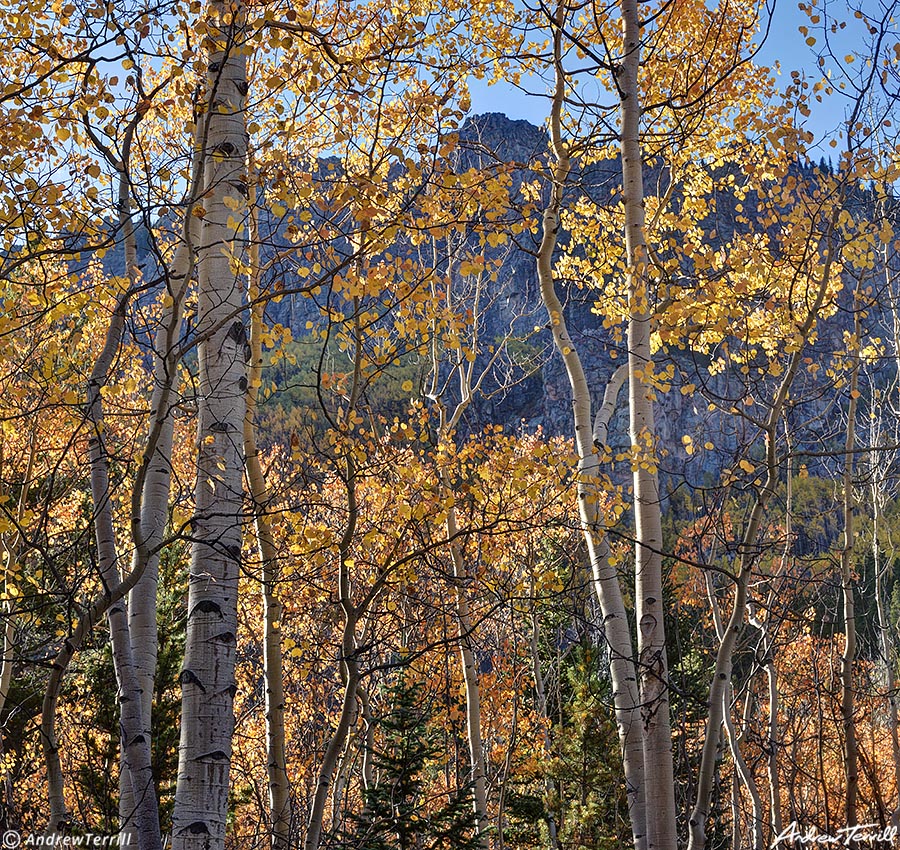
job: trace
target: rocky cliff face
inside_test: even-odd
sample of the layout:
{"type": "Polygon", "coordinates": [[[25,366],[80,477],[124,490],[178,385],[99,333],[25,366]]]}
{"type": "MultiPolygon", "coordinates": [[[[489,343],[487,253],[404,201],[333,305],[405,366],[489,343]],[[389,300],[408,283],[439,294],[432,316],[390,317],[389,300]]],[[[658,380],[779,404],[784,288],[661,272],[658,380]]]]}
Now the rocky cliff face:
{"type": "MultiPolygon", "coordinates": [[[[571,434],[571,396],[561,358],[554,352],[538,288],[534,254],[539,237],[539,203],[529,211],[521,192],[524,184],[541,186],[541,168],[535,168],[547,154],[547,136],[543,129],[493,113],[469,118],[460,131],[455,165],[459,169],[500,167],[513,162],[512,187],[531,226],[508,245],[484,249],[488,259],[502,260],[484,318],[483,341],[507,339],[508,354],[484,386],[485,391],[472,405],[462,428],[474,433],[488,423],[499,423],[508,429],[543,427],[546,434],[571,434]]],[[[665,354],[677,375],[672,391],[660,395],[656,408],[657,426],[663,450],[662,472],[697,488],[712,482],[723,468],[733,463],[737,450],[757,440],[758,433],[750,421],[730,414],[728,399],[741,399],[748,390],[738,372],[709,377],[706,361],[686,348],[665,354]],[[687,454],[682,439],[687,435],[697,443],[713,442],[716,450],[687,454]],[[703,390],[681,394],[678,385],[694,384],[703,390]],[[711,399],[719,408],[710,409],[711,399]]],[[[563,281],[558,285],[573,338],[581,353],[597,405],[601,401],[608,377],[627,354],[603,328],[602,308],[591,291],[563,281]]],[[[795,425],[801,425],[799,442],[820,449],[840,443],[840,403],[824,379],[805,373],[798,384],[790,414],[795,425]]],[[[269,278],[287,289],[298,283],[282,224],[263,210],[263,260],[270,263],[269,278]]],[[[307,323],[323,322],[319,306],[327,294],[313,298],[295,294],[268,305],[267,320],[288,326],[298,340],[308,334],[307,323]]],[[[571,198],[581,191],[602,204],[621,180],[617,161],[604,161],[573,172],[571,198]]],[[[846,309],[821,329],[812,358],[823,358],[840,346],[843,332],[852,325],[850,311],[846,309]]],[[[609,438],[614,447],[628,447],[626,392],[623,388],[609,438]]],[[[719,198],[716,226],[721,238],[727,238],[735,229],[735,204],[728,198],[719,198]]],[[[142,242],[145,279],[157,273],[153,253],[144,233],[142,242]]],[[[870,309],[867,321],[870,328],[890,321],[882,307],[870,309]]],[[[110,273],[121,273],[121,251],[110,251],[104,263],[110,273]]],[[[662,173],[651,163],[647,165],[647,186],[655,186],[662,173]]],[[[319,177],[325,181],[338,165],[323,160],[319,177]]],[[[760,397],[766,397],[775,382],[774,378],[754,388],[760,397]]],[[[797,167],[797,179],[811,179],[812,172],[797,167]]],[[[886,382],[893,364],[872,380],[886,382]]],[[[864,193],[853,202],[866,203],[864,193]]],[[[752,215],[752,204],[742,213],[752,215]]]]}
{"type": "MultiPolygon", "coordinates": [[[[707,359],[696,354],[687,343],[659,354],[658,368],[670,365],[676,373],[671,391],[659,395],[656,407],[657,430],[662,451],[661,468],[664,481],[701,489],[717,481],[722,470],[748,457],[761,456],[760,432],[752,420],[760,418],[780,379],[780,375],[744,376],[739,368],[710,376],[707,359]],[[683,439],[687,436],[698,446],[711,443],[715,449],[688,453],[683,439]],[[694,384],[698,389],[682,393],[679,388],[694,384]],[[747,407],[747,397],[755,398],[755,408],[747,407]]],[[[498,325],[515,320],[508,314],[511,305],[520,313],[519,325],[533,347],[541,352],[540,367],[531,379],[511,388],[501,404],[479,408],[479,415],[513,428],[542,426],[549,434],[571,434],[570,391],[561,358],[553,351],[538,290],[534,255],[539,233],[519,243],[505,261],[497,286],[507,291],[506,313],[498,312],[498,325]]],[[[792,431],[793,449],[821,454],[841,449],[845,424],[846,388],[834,387],[825,365],[844,347],[843,336],[852,330],[854,308],[847,292],[841,298],[838,312],[818,325],[815,341],[808,349],[811,364],[824,364],[820,371],[804,369],[793,385],[786,426],[792,431]]],[[[547,137],[543,131],[523,121],[512,121],[497,113],[470,118],[459,135],[463,162],[483,167],[493,161],[512,160],[519,164],[514,185],[541,178],[528,166],[546,155],[547,137]]],[[[603,328],[602,306],[592,291],[562,280],[559,287],[572,336],[581,353],[592,386],[595,405],[600,403],[609,376],[628,354],[603,328]]],[[[582,192],[598,203],[614,203],[612,192],[621,182],[618,161],[609,160],[573,169],[570,201],[582,192]]],[[[742,218],[752,220],[758,214],[753,197],[744,198],[742,208],[733,195],[719,191],[716,196],[715,239],[723,245],[742,226],[742,218]]],[[[889,296],[870,304],[863,323],[870,336],[890,337],[894,315],[889,296]]],[[[626,389],[622,390],[609,437],[614,448],[628,447],[626,389]]],[[[886,360],[872,366],[865,380],[868,390],[883,388],[896,377],[896,364],[886,360]]],[[[833,475],[840,457],[808,457],[810,475],[833,475]]],[[[873,198],[861,187],[849,196],[847,204],[863,214],[871,214],[873,198]]],[[[649,190],[666,183],[664,171],[653,162],[645,164],[645,183],[649,190]]],[[[816,168],[797,165],[788,177],[798,181],[816,181],[816,168]]]]}

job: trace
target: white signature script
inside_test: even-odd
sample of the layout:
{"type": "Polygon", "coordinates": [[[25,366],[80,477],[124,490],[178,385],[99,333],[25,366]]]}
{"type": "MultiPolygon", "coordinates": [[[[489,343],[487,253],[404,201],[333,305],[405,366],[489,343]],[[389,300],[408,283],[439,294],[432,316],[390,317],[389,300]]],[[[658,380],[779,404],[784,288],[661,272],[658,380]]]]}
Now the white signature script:
{"type": "Polygon", "coordinates": [[[900,832],[896,826],[882,827],[875,823],[846,826],[839,829],[833,834],[819,832],[815,826],[802,828],[795,820],[775,838],[771,846],[772,850],[782,844],[806,846],[839,846],[850,847],[853,843],[874,845],[887,843],[892,844],[896,843],[900,832]]]}

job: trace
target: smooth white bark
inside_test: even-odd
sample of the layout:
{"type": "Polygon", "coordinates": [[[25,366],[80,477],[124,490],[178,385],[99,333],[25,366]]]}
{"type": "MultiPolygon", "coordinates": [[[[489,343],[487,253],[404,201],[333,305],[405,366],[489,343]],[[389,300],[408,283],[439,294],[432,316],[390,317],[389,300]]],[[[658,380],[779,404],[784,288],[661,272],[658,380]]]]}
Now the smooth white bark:
{"type": "Polygon", "coordinates": [[[176,850],[222,850],[225,840],[234,716],[237,595],[241,556],[243,509],[243,427],[245,411],[247,336],[242,319],[244,262],[242,232],[245,226],[247,183],[244,101],[247,90],[246,58],[242,45],[244,16],[242,4],[211,3],[208,40],[210,47],[206,86],[203,215],[197,252],[199,371],[197,471],[191,553],[185,656],[181,675],[182,712],[178,775],[173,822],[172,847],[176,850]]]}
{"type": "Polygon", "coordinates": [[[555,84],[552,100],[550,121],[551,143],[554,159],[550,197],[543,214],[542,236],[537,259],[537,268],[542,300],[548,313],[554,342],[563,359],[572,392],[574,436],[578,455],[578,501],[580,521],[593,576],[593,585],[601,607],[605,636],[608,647],[616,722],[622,753],[630,820],[635,849],[642,850],[647,847],[644,762],[639,698],[632,643],[618,572],[611,561],[599,514],[600,479],[598,454],[594,445],[590,390],[579,354],[568,332],[561,303],[556,292],[553,271],[553,255],[557,244],[563,192],[571,167],[568,151],[562,136],[562,112],[564,107],[566,83],[562,60],[562,32],[565,21],[565,6],[559,5],[555,15],[553,40],[555,84]]]}
{"type": "Polygon", "coordinates": [[[256,540],[262,570],[263,636],[263,658],[266,693],[267,776],[269,793],[270,839],[272,850],[285,850],[289,845],[291,825],[290,790],[285,751],[285,702],[281,632],[283,609],[278,586],[280,575],[277,550],[267,511],[271,498],[262,468],[256,439],[255,416],[262,378],[263,356],[262,341],[264,302],[259,300],[259,240],[257,207],[254,199],[251,215],[251,273],[249,297],[251,305],[250,354],[246,413],[244,423],[244,446],[248,486],[252,502],[256,540]]]}
{"type": "MultiPolygon", "coordinates": [[[[158,652],[157,603],[159,557],[168,517],[174,426],[174,387],[178,366],[177,349],[181,333],[183,304],[194,266],[199,220],[191,214],[201,177],[199,156],[194,164],[181,237],[172,261],[166,271],[166,294],[154,343],[149,432],[140,470],[132,495],[132,538],[134,545],[132,571],[141,571],[141,579],[128,596],[129,628],[135,672],[141,691],[141,727],[148,740],[152,740],[152,711],[158,652]]],[[[136,845],[138,841],[137,829],[132,816],[138,801],[134,798],[128,764],[123,760],[120,766],[120,846],[136,845]]],[[[136,263],[136,243],[130,217],[122,224],[125,232],[126,259],[136,263]]],[[[120,210],[127,211],[128,199],[124,196],[120,201],[120,210]]]]}
{"type": "Polygon", "coordinates": [[[133,291],[133,286],[120,298],[110,319],[103,348],[96,361],[88,383],[87,409],[91,432],[89,447],[94,530],[100,579],[104,588],[102,595],[89,610],[83,613],[73,634],[64,644],[53,664],[42,708],[41,729],[47,768],[50,815],[47,833],[52,836],[62,829],[67,820],[63,791],[63,777],[55,731],[55,717],[59,691],[65,670],[83,640],[105,613],[109,627],[113,661],[118,685],[123,761],[127,767],[134,804],[132,815],[137,829],[139,850],[155,850],[162,847],[157,804],[150,760],[150,739],[142,730],[140,684],[135,671],[124,595],[136,585],[142,574],[142,569],[133,570],[126,581],[121,580],[114,528],[102,391],[108,380],[112,364],[121,344],[127,308],[133,291]]]}
{"type": "Polygon", "coordinates": [[[458,627],[458,639],[466,702],[466,726],[469,751],[473,804],[480,843],[484,850],[489,849],[487,808],[486,772],[481,730],[481,694],[477,663],[472,643],[473,626],[467,596],[468,575],[459,542],[459,532],[455,505],[451,505],[447,512],[446,529],[449,540],[453,567],[455,604],[458,627]]]}
{"type": "MultiPolygon", "coordinates": [[[[855,689],[853,679],[853,671],[856,653],[856,627],[854,594],[855,582],[853,573],[854,519],[853,476],[854,472],[855,426],[859,391],[859,357],[853,352],[851,367],[843,475],[843,507],[844,541],[840,558],[843,607],[844,645],[840,664],[842,722],[844,734],[845,812],[847,826],[854,826],[858,823],[857,814],[857,804],[859,789],[859,761],[855,709],[855,689]]],[[[861,328],[858,291],[853,303],[857,306],[854,324],[855,339],[860,340],[861,328]]]]}
{"type": "MultiPolygon", "coordinates": [[[[740,788],[745,788],[751,799],[750,836],[752,850],[764,850],[762,802],[756,782],[743,757],[741,750],[742,733],[738,733],[731,715],[731,707],[734,700],[734,687],[730,683],[723,695],[723,704],[722,709],[725,734],[734,765],[733,804],[733,819],[732,828],[736,846],[743,833],[741,819],[740,788]]],[[[717,636],[720,642],[725,639],[725,629],[712,578],[712,573],[707,570],[704,576],[717,636]]],[[[751,696],[748,686],[746,707],[750,706],[751,696]]]]}
{"type": "Polygon", "coordinates": [[[647,845],[650,850],[675,850],[677,837],[675,815],[674,779],[662,584],[662,532],[652,385],[643,377],[653,366],[650,343],[652,315],[650,300],[644,214],[644,195],[640,137],[641,100],[638,77],[641,61],[641,31],[637,0],[622,0],[623,49],[616,77],[620,98],[621,150],[629,311],[628,338],[630,437],[638,455],[633,474],[635,537],[635,594],[645,788],[646,797],[654,803],[647,807],[647,845]]]}

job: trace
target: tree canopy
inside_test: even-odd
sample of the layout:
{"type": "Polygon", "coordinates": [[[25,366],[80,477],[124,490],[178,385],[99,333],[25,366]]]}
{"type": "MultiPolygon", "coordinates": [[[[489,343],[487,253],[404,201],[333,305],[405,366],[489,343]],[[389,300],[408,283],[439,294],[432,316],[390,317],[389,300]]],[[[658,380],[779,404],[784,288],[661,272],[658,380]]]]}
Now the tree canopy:
{"type": "Polygon", "coordinates": [[[802,2],[796,53],[767,66],[763,49],[782,14],[765,2],[681,0],[534,3],[439,0],[166,0],[162,3],[35,0],[0,6],[0,543],[0,764],[4,841],[100,837],[145,850],[386,848],[758,850],[810,836],[841,840],[859,826],[900,827],[900,742],[897,701],[900,352],[896,106],[900,89],[900,11],[891,0],[802,2]],[[543,106],[544,126],[471,111],[473,84],[529,93],[543,106]]]}

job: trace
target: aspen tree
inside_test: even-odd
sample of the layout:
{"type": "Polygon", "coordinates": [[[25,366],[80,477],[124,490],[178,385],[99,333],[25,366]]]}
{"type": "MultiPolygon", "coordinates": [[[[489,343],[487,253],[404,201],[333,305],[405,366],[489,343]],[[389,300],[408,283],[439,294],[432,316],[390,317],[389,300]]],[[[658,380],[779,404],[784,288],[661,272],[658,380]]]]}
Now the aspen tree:
{"type": "MultiPolygon", "coordinates": [[[[122,771],[125,804],[122,811],[124,824],[132,823],[139,848],[149,850],[161,847],[159,815],[151,764],[149,722],[144,723],[142,709],[145,701],[135,659],[125,595],[113,595],[122,585],[113,511],[103,394],[123,340],[127,311],[139,287],[134,226],[131,220],[130,189],[128,170],[134,135],[141,117],[139,112],[131,121],[125,133],[121,154],[117,157],[98,140],[86,120],[87,133],[118,174],[118,196],[119,224],[123,234],[127,287],[117,300],[110,319],[103,347],[95,362],[88,384],[87,415],[92,434],[89,442],[92,498],[94,509],[93,522],[99,571],[108,599],[104,609],[110,632],[110,641],[119,693],[122,771]]],[[[62,776],[52,730],[55,716],[55,696],[52,691],[60,682],[52,675],[45,698],[45,716],[42,720],[50,733],[45,742],[51,810],[47,833],[54,834],[66,820],[62,791],[62,776]]],[[[135,584],[143,577],[146,562],[135,564],[130,576],[135,584]]],[[[58,667],[59,676],[64,671],[67,660],[58,667]]],[[[140,507],[140,498],[135,498],[134,504],[140,507]]]]}
{"type": "Polygon", "coordinates": [[[641,63],[642,39],[637,0],[622,0],[623,52],[615,74],[620,101],[620,135],[627,275],[628,315],[629,429],[633,448],[638,453],[633,475],[635,535],[636,539],[635,592],[645,794],[654,804],[647,807],[648,849],[676,848],[675,802],[662,581],[662,529],[652,385],[646,376],[654,368],[650,345],[652,316],[649,287],[649,260],[645,238],[643,171],[640,137],[641,103],[638,76],[641,63]]]}
{"type": "MultiPolygon", "coordinates": [[[[438,480],[447,505],[444,527],[449,544],[454,584],[454,604],[458,630],[458,649],[466,702],[466,731],[470,764],[472,793],[477,835],[481,848],[489,848],[488,819],[487,774],[482,734],[481,686],[473,639],[475,630],[468,596],[472,575],[465,556],[453,484],[443,471],[438,470],[438,480]]],[[[465,345],[458,344],[451,352],[451,378],[455,375],[458,401],[448,409],[442,396],[450,379],[445,383],[438,350],[440,337],[437,320],[432,323],[432,355],[430,387],[426,396],[437,405],[437,445],[445,445],[453,439],[455,430],[472,401],[478,394],[503,346],[497,343],[487,363],[476,366],[480,345],[480,324],[483,319],[484,301],[488,299],[488,275],[483,271],[475,274],[474,290],[470,295],[472,315],[468,339],[465,345]]],[[[449,284],[443,295],[448,310],[459,310],[449,284]]],[[[433,288],[433,296],[438,303],[442,295],[433,288]]],[[[452,263],[448,279],[452,278],[452,263]]]]}
{"type": "MultiPolygon", "coordinates": [[[[340,631],[340,673],[343,690],[337,723],[329,739],[315,776],[315,790],[309,816],[304,844],[305,850],[317,850],[322,840],[326,807],[330,797],[335,774],[351,728],[356,718],[358,695],[362,671],[357,653],[357,628],[370,603],[378,596],[387,572],[382,575],[360,603],[354,601],[351,550],[360,517],[358,495],[359,477],[356,458],[351,445],[341,445],[342,438],[349,443],[346,432],[352,428],[362,390],[362,364],[363,354],[361,324],[358,315],[352,323],[353,355],[351,385],[344,409],[335,425],[338,454],[334,462],[346,498],[345,517],[336,550],[337,567],[336,596],[343,622],[340,631]]],[[[364,233],[360,238],[357,255],[361,256],[364,245],[364,233]]]]}
{"type": "MultiPolygon", "coordinates": [[[[140,684],[142,729],[148,740],[152,738],[152,712],[155,689],[158,646],[157,610],[159,559],[165,535],[171,487],[175,400],[175,383],[178,369],[183,307],[195,265],[195,246],[199,237],[199,218],[193,214],[201,188],[203,157],[194,155],[180,236],[171,262],[164,265],[165,287],[152,356],[153,367],[150,403],[150,426],[139,476],[132,492],[132,536],[134,547],[131,570],[140,573],[140,579],[128,596],[129,628],[136,675],[140,684]]],[[[138,838],[131,814],[137,802],[132,794],[128,763],[123,762],[120,768],[120,844],[135,844],[138,838]]],[[[125,230],[129,255],[137,255],[133,227],[130,223],[125,230]]],[[[194,133],[195,152],[200,149],[200,127],[194,133]]]]}
{"type": "Polygon", "coordinates": [[[285,700],[281,632],[283,609],[278,587],[279,575],[278,552],[267,510],[271,499],[260,460],[255,420],[262,380],[263,356],[262,338],[265,301],[260,298],[260,239],[257,177],[250,169],[254,183],[250,214],[250,285],[249,289],[250,315],[248,386],[243,433],[248,488],[251,497],[257,548],[261,564],[261,576],[264,630],[263,639],[263,659],[266,683],[267,766],[271,839],[272,850],[285,850],[289,845],[291,824],[290,787],[285,754],[285,700]]]}
{"type": "MultiPolygon", "coordinates": [[[[491,303],[499,297],[487,268],[462,259],[466,246],[456,248],[450,231],[444,238],[447,255],[446,282],[431,279],[431,299],[436,304],[442,304],[450,317],[467,314],[467,328],[454,328],[446,351],[442,350],[444,316],[436,315],[430,322],[430,373],[425,395],[435,405],[437,445],[441,447],[451,447],[457,429],[471,404],[481,393],[508,341],[509,332],[494,339],[492,347],[483,342],[485,316],[491,303]],[[470,289],[455,290],[464,278],[470,281],[470,289]],[[448,396],[456,399],[448,403],[448,396]]],[[[466,704],[466,735],[469,754],[472,798],[478,841],[484,849],[489,846],[487,770],[482,733],[481,685],[474,639],[476,628],[469,599],[474,570],[466,556],[457,502],[461,499],[452,477],[439,467],[437,478],[446,507],[443,523],[451,559],[455,616],[458,627],[458,650],[466,704]]],[[[433,244],[435,270],[439,267],[437,245],[433,244]]]]}
{"type": "MultiPolygon", "coordinates": [[[[743,737],[743,729],[738,733],[730,711],[734,700],[734,688],[730,683],[728,688],[723,695],[723,723],[728,744],[734,764],[732,819],[733,843],[739,848],[742,835],[742,826],[740,816],[740,788],[744,787],[751,798],[752,808],[750,824],[750,846],[755,850],[764,850],[762,803],[756,782],[741,752],[741,741],[743,737]]],[[[717,637],[721,643],[725,636],[721,611],[716,594],[711,571],[707,570],[704,577],[717,637]]],[[[745,705],[749,706],[751,700],[748,692],[745,705]]]]}
{"type": "MultiPolygon", "coordinates": [[[[900,826],[900,735],[898,729],[900,722],[897,700],[896,677],[897,654],[893,628],[889,620],[886,602],[886,582],[889,569],[894,560],[894,549],[891,544],[887,557],[883,557],[882,544],[884,509],[890,495],[887,471],[894,459],[895,452],[881,452],[873,455],[869,462],[871,479],[870,485],[872,504],[872,550],[875,578],[875,597],[878,620],[879,644],[885,671],[885,688],[888,701],[892,764],[897,798],[891,810],[891,826],[900,826]]],[[[897,298],[893,276],[890,272],[890,252],[887,244],[882,250],[890,308],[892,359],[900,366],[900,316],[897,312],[897,298]]],[[[891,412],[886,417],[874,415],[871,442],[875,445],[889,442],[896,444],[896,424],[892,428],[887,424],[895,421],[891,412]]],[[[886,391],[873,389],[870,403],[873,413],[880,400],[897,391],[898,381],[896,376],[886,391]]]]}
{"type": "MultiPolygon", "coordinates": [[[[747,610],[749,588],[757,552],[757,542],[766,508],[777,486],[780,460],[777,445],[777,429],[782,418],[789,393],[802,361],[804,345],[800,345],[792,354],[771,402],[764,422],[760,423],[765,441],[765,459],[762,471],[763,478],[737,550],[738,565],[731,610],[717,651],[715,668],[709,691],[709,712],[706,724],[695,801],[689,820],[689,850],[699,850],[706,846],[706,825],[712,793],[717,757],[718,742],[726,708],[724,697],[730,685],[734,650],[747,610]]],[[[803,321],[797,329],[797,338],[805,341],[814,327],[833,283],[832,278],[836,258],[832,238],[835,223],[833,218],[821,238],[822,261],[809,283],[809,307],[803,321]]],[[[796,274],[797,280],[803,275],[799,269],[796,274]]]]}
{"type": "Polygon", "coordinates": [[[853,572],[854,524],[854,450],[856,446],[856,422],[860,364],[858,348],[861,331],[859,286],[854,294],[854,333],[849,354],[851,361],[847,422],[845,438],[842,480],[844,540],[840,555],[841,579],[841,591],[843,603],[844,644],[840,666],[841,692],[841,712],[844,735],[845,813],[847,826],[856,826],[858,822],[857,803],[859,792],[859,755],[857,738],[855,686],[853,679],[856,650],[856,621],[854,596],[855,584],[853,572]]]}
{"type": "Polygon", "coordinates": [[[245,268],[242,236],[248,194],[244,103],[247,92],[245,13],[242,3],[217,2],[210,3],[205,35],[208,57],[203,119],[206,129],[202,152],[204,167],[201,231],[197,248],[199,373],[197,471],[188,598],[186,647],[182,673],[182,722],[172,841],[174,850],[223,848],[225,840],[233,727],[234,674],[237,633],[236,603],[241,554],[243,510],[243,429],[245,413],[247,334],[241,317],[244,300],[243,284],[245,268]]]}
{"type": "MultiPolygon", "coordinates": [[[[622,752],[631,827],[636,850],[648,848],[645,773],[638,687],[630,631],[618,576],[601,525],[599,502],[601,484],[598,453],[594,445],[590,390],[580,356],[569,334],[560,300],[556,292],[553,268],[553,254],[558,242],[560,215],[564,191],[571,168],[570,155],[561,129],[566,92],[566,76],[563,64],[563,31],[566,20],[566,7],[560,4],[555,11],[552,24],[554,79],[550,118],[550,134],[553,157],[550,197],[543,213],[542,234],[537,257],[537,269],[542,301],[547,311],[555,346],[562,356],[572,392],[574,434],[578,459],[578,507],[581,526],[587,548],[595,588],[602,611],[605,636],[608,646],[617,727],[622,752]]],[[[614,393],[608,397],[614,404],[614,393]]]]}

